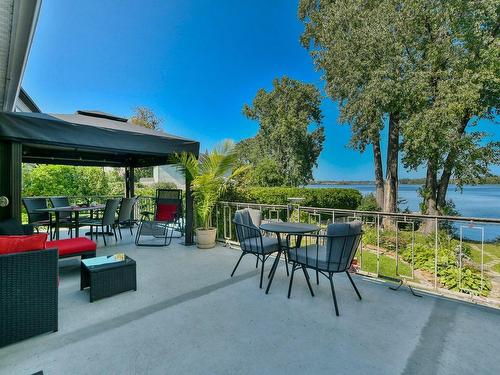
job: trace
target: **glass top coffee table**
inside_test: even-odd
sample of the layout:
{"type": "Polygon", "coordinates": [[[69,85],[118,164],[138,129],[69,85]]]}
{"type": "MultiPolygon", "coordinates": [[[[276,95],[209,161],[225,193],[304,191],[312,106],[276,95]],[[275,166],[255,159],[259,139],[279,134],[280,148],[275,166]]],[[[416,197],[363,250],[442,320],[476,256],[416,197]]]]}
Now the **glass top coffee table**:
{"type": "Polygon", "coordinates": [[[92,258],[88,258],[81,261],[81,290],[90,287],[90,302],[130,290],[137,291],[136,276],[136,263],[133,259],[122,253],[107,256],[103,256],[92,258]]]}

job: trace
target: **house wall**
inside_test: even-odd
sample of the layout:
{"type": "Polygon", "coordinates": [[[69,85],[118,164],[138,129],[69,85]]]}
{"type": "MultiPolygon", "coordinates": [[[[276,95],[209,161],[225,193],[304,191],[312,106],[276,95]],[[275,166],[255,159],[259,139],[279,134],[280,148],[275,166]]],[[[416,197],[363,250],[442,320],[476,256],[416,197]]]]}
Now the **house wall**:
{"type": "Polygon", "coordinates": [[[0,8],[0,109],[5,110],[4,105],[6,90],[7,87],[6,82],[6,78],[9,58],[12,22],[13,18],[13,0],[2,0],[0,8]]]}
{"type": "Polygon", "coordinates": [[[153,178],[155,183],[161,183],[170,182],[175,184],[177,188],[181,189],[185,189],[185,179],[183,175],[178,171],[177,172],[176,166],[170,165],[164,165],[162,166],[155,166],[153,169],[153,178]]]}

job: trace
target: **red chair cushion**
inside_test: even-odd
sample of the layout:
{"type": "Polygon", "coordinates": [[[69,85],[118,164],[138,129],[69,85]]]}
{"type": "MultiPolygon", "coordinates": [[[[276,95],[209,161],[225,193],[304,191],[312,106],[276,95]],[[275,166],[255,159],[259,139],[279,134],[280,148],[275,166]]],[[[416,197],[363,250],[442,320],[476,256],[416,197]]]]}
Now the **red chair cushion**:
{"type": "Polygon", "coordinates": [[[46,242],[45,248],[57,248],[60,256],[63,256],[71,254],[79,254],[77,253],[96,251],[96,243],[93,241],[85,237],[77,237],[79,238],[66,239],[50,241],[46,242]]]}
{"type": "Polygon", "coordinates": [[[47,233],[41,233],[39,234],[27,235],[5,236],[0,236],[0,254],[8,254],[29,251],[45,249],[45,245],[47,238],[47,233]]]}
{"type": "Polygon", "coordinates": [[[158,221],[173,221],[177,212],[178,208],[178,204],[158,204],[156,214],[155,220],[158,221]]]}

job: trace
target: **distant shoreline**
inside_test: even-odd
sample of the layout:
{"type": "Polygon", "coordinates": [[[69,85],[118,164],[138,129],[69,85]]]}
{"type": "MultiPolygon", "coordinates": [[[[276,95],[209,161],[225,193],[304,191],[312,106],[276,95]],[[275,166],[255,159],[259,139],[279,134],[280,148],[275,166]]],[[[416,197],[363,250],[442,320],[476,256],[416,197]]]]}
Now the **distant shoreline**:
{"type": "MultiPolygon", "coordinates": [[[[364,180],[345,180],[335,181],[322,180],[318,181],[313,181],[308,185],[374,185],[376,181],[364,180]]],[[[404,185],[422,185],[426,182],[424,178],[419,178],[415,179],[403,179],[399,180],[399,184],[404,185]]],[[[500,185],[500,176],[493,176],[487,178],[483,181],[476,183],[475,185],[500,185]]],[[[455,184],[455,181],[451,181],[450,184],[455,184]]]]}

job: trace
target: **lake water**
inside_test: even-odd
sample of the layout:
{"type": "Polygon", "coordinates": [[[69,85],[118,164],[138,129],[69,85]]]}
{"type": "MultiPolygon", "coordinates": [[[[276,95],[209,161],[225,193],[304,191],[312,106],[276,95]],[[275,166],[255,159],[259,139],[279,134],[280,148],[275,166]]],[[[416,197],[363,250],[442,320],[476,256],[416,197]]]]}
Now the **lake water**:
{"type": "MultiPolygon", "coordinates": [[[[455,185],[450,185],[447,194],[447,200],[451,199],[455,204],[456,208],[462,216],[489,218],[500,218],[500,185],[488,185],[464,186],[462,192],[458,191],[455,185]]],[[[419,212],[419,205],[421,198],[418,194],[419,185],[411,185],[401,184],[399,187],[399,198],[407,201],[400,205],[402,209],[407,207],[413,212],[419,212]]],[[[375,192],[375,184],[355,184],[353,185],[311,185],[308,187],[323,188],[333,187],[336,188],[353,188],[358,190],[364,195],[375,192]]],[[[500,225],[485,225],[485,239],[491,240],[500,236],[500,225]]],[[[464,235],[471,238],[479,239],[479,230],[464,228],[464,235]]]]}

